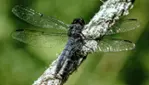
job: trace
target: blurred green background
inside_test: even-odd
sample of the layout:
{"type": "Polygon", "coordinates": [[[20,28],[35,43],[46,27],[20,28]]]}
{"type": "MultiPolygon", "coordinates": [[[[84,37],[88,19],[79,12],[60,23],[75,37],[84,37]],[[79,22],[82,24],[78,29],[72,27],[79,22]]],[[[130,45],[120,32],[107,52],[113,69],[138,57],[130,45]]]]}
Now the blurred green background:
{"type": "MultiPolygon", "coordinates": [[[[44,48],[29,46],[18,41],[12,39],[11,34],[13,32],[18,28],[27,28],[34,27],[14,16],[11,11],[12,7],[19,4],[35,9],[37,11],[42,13],[46,15],[52,16],[67,23],[71,23],[74,18],[79,17],[83,17],[87,23],[99,9],[102,4],[99,0],[0,0],[0,85],[31,85],[44,71],[53,60],[57,58],[56,54],[58,54],[62,51],[63,47],[61,44],[65,44],[59,41],[59,45],[55,46],[54,49],[50,48],[44,48]]],[[[135,18],[139,20],[141,25],[140,27],[132,31],[116,35],[117,37],[130,40],[136,43],[136,49],[131,51],[124,52],[110,53],[96,53],[90,54],[85,62],[80,67],[77,72],[73,73],[68,80],[65,85],[149,85],[149,21],[149,0],[136,0],[134,7],[130,12],[130,14],[124,18],[135,18]]]]}

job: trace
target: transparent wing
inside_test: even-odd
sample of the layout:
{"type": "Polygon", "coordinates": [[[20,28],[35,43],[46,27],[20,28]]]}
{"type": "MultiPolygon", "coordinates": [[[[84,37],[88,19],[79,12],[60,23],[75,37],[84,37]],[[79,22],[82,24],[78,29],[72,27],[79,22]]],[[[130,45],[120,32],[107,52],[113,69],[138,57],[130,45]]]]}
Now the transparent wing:
{"type": "Polygon", "coordinates": [[[131,50],[135,48],[135,44],[130,41],[126,40],[114,39],[104,39],[100,41],[98,41],[98,50],[104,52],[113,52],[124,51],[131,50]]]}
{"type": "Polygon", "coordinates": [[[110,29],[106,34],[107,35],[116,34],[117,33],[126,32],[134,29],[140,26],[140,24],[137,19],[129,19],[125,20],[122,20],[118,22],[112,27],[110,29]]]}
{"type": "Polygon", "coordinates": [[[12,33],[12,37],[17,40],[24,43],[28,44],[32,46],[47,47],[53,47],[57,45],[64,44],[68,41],[67,40],[66,34],[58,34],[60,33],[56,34],[46,34],[46,33],[33,30],[29,30],[21,29],[20,30],[16,30],[16,31],[12,33]]]}
{"type": "Polygon", "coordinates": [[[65,24],[61,21],[51,17],[47,16],[44,15],[33,10],[29,8],[18,5],[16,6],[12,9],[12,11],[16,16],[25,21],[35,26],[43,28],[49,28],[60,29],[67,30],[68,26],[68,25],[65,24]]]}

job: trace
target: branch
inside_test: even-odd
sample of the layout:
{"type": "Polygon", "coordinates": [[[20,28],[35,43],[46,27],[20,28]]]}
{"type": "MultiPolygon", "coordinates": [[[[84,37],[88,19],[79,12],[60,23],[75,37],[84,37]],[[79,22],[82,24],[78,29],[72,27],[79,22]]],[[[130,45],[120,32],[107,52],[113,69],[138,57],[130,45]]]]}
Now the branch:
{"type": "MultiPolygon", "coordinates": [[[[129,9],[133,7],[133,4],[134,0],[109,0],[105,2],[104,2],[102,6],[100,8],[99,12],[95,14],[95,15],[86,26],[85,26],[83,31],[81,32],[83,33],[85,37],[93,39],[95,39],[104,35],[108,31],[110,27],[114,25],[116,20],[117,20],[122,16],[128,15],[129,13],[129,9]]],[[[55,76],[54,75],[57,63],[58,58],[54,61],[52,63],[46,71],[35,81],[33,85],[63,85],[63,83],[64,83],[62,79],[55,78],[55,76]]],[[[97,41],[95,40],[85,40],[86,44],[82,46],[82,51],[80,52],[84,54],[82,55],[87,55],[89,53],[95,52],[95,51],[97,48],[97,41]]],[[[79,58],[80,62],[78,64],[78,68],[84,60],[83,58],[79,58]]],[[[72,70],[69,74],[68,76],[74,72],[74,70],[72,70]]]]}

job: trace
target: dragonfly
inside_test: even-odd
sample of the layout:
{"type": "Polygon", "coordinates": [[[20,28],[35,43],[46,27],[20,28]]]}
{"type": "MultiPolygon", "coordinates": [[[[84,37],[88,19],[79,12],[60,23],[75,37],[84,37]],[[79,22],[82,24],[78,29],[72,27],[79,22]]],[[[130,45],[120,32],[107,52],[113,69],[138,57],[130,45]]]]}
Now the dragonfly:
{"type": "MultiPolygon", "coordinates": [[[[61,70],[61,74],[60,76],[61,78],[65,78],[67,79],[66,75],[70,74],[74,71],[75,71],[79,64],[85,59],[87,55],[82,55],[80,52],[82,48],[82,44],[83,46],[85,44],[84,40],[86,40],[85,36],[82,33],[82,31],[85,25],[86,25],[84,19],[80,18],[77,18],[73,20],[71,24],[66,24],[63,22],[59,20],[52,17],[47,16],[35,11],[35,10],[20,5],[16,5],[12,10],[13,14],[15,15],[26,22],[34,26],[36,26],[40,28],[30,29],[24,29],[26,28],[19,29],[12,33],[12,36],[14,39],[24,43],[36,46],[40,46],[42,43],[42,46],[50,47],[55,46],[61,42],[67,42],[64,48],[64,49],[59,56],[59,57],[56,69],[55,74],[58,74],[61,70]],[[59,42],[58,42],[50,43],[54,40],[58,40],[59,42]],[[79,61],[80,57],[82,58],[81,62],[79,61]]],[[[129,31],[134,29],[138,27],[139,25],[138,20],[136,19],[129,19],[125,20],[121,21],[123,22],[118,22],[105,33],[104,37],[99,37],[98,40],[96,39],[98,42],[98,52],[115,52],[131,50],[135,48],[135,44],[132,42],[128,40],[112,38],[106,38],[106,36],[129,31]]]]}

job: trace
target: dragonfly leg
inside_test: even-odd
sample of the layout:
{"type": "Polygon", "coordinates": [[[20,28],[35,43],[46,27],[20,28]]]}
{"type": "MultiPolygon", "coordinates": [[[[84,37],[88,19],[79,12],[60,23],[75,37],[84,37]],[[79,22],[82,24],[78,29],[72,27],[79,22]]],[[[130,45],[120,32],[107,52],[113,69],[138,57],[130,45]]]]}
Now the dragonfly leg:
{"type": "Polygon", "coordinates": [[[54,74],[54,78],[62,80],[62,78],[60,74],[54,74]]]}

